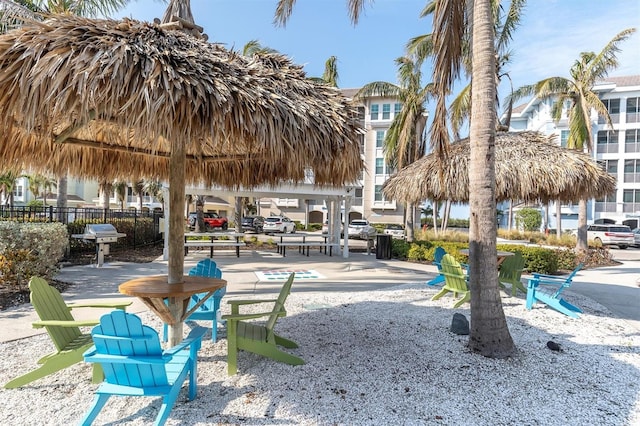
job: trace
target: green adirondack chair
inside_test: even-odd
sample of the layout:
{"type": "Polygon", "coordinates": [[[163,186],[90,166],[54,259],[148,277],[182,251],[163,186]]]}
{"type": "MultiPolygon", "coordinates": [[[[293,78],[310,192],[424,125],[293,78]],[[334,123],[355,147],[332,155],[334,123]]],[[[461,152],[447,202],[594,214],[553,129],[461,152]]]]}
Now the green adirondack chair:
{"type": "Polygon", "coordinates": [[[440,292],[433,296],[431,300],[438,300],[447,293],[452,292],[454,297],[458,297],[458,293],[464,296],[454,304],[454,309],[465,303],[470,301],[470,293],[467,286],[467,277],[464,272],[460,263],[456,261],[454,257],[446,253],[441,260],[441,269],[440,273],[444,275],[445,281],[444,285],[440,292]]]}
{"type": "Polygon", "coordinates": [[[505,284],[511,284],[511,295],[515,297],[518,290],[526,294],[527,293],[527,289],[521,281],[521,276],[525,265],[525,261],[521,253],[517,252],[512,256],[507,256],[500,266],[499,277],[499,284],[501,288],[506,289],[505,284]]]}
{"type": "Polygon", "coordinates": [[[295,348],[299,346],[294,342],[278,335],[274,331],[274,327],[279,317],[287,315],[284,305],[294,279],[295,273],[292,273],[284,284],[277,299],[259,300],[230,300],[231,308],[231,314],[221,317],[227,321],[228,375],[234,375],[237,371],[237,354],[240,349],[257,354],[292,365],[304,365],[304,360],[279,349],[278,346],[289,348],[295,348]],[[263,303],[272,303],[273,307],[270,311],[250,314],[240,314],[238,307],[263,303]],[[268,317],[265,325],[246,320],[268,317]]]}
{"type": "MultiPolygon", "coordinates": [[[[83,360],[83,354],[93,343],[90,334],[82,333],[79,327],[96,325],[100,320],[75,320],[70,311],[74,308],[86,307],[118,309],[123,309],[132,303],[127,301],[81,304],[66,304],[57,289],[51,286],[43,279],[39,277],[32,277],[29,282],[31,302],[40,319],[32,324],[34,328],[45,328],[55,347],[55,351],[37,360],[40,367],[28,373],[14,379],[3,386],[8,389],[20,387],[70,366],[83,360]]],[[[103,377],[102,371],[97,364],[93,370],[93,382],[98,383],[102,381],[103,377]]]]}

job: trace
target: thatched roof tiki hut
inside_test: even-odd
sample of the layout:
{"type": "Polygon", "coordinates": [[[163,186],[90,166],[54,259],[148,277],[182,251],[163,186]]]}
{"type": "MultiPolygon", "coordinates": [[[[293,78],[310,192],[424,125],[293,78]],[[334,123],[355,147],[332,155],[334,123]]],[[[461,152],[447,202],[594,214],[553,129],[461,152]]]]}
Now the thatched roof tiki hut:
{"type": "Polygon", "coordinates": [[[169,283],[180,283],[183,278],[183,247],[184,221],[182,209],[186,184],[254,187],[263,184],[276,184],[284,180],[301,181],[308,169],[313,170],[317,185],[341,185],[355,180],[362,167],[358,137],[360,131],[355,110],[337,90],[308,80],[301,68],[279,54],[247,58],[205,41],[198,27],[179,17],[165,17],[165,23],[147,23],[130,20],[99,20],[53,15],[43,22],[34,22],[0,36],[0,154],[5,164],[51,172],[106,179],[168,179],[170,187],[169,230],[169,283]]]}
{"type": "MultiPolygon", "coordinates": [[[[495,145],[496,193],[496,201],[516,200],[548,202],[552,201],[569,202],[578,201],[582,198],[595,198],[614,193],[616,189],[616,181],[586,153],[562,148],[553,142],[553,138],[538,132],[498,132],[495,145]]],[[[439,201],[449,200],[459,203],[469,201],[469,176],[468,172],[470,153],[469,138],[452,143],[444,163],[434,154],[430,154],[401,170],[385,183],[383,190],[387,197],[407,202],[416,203],[429,199],[439,201]]]]}

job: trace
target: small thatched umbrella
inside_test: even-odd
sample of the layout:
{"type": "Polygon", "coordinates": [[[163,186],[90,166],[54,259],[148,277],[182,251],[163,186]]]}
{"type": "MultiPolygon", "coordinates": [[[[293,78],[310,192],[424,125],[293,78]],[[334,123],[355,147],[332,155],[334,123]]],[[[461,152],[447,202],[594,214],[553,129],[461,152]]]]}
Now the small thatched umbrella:
{"type": "Polygon", "coordinates": [[[250,188],[259,185],[302,180],[307,170],[312,169],[317,185],[339,185],[355,181],[362,168],[358,138],[360,131],[356,111],[336,89],[308,80],[301,68],[279,54],[247,58],[206,41],[199,27],[193,24],[188,1],[171,1],[163,23],[145,23],[132,20],[98,20],[69,16],[50,16],[45,22],[34,22],[0,36],[0,156],[6,165],[105,179],[168,178],[170,186],[169,213],[169,283],[182,283],[184,263],[183,241],[184,227],[182,208],[186,183],[250,188]]]}
{"type": "MultiPolygon", "coordinates": [[[[538,132],[520,132],[498,133],[495,140],[496,201],[515,200],[548,202],[556,200],[563,202],[577,201],[583,198],[595,198],[614,193],[616,189],[616,180],[585,153],[563,148],[553,142],[553,137],[548,137],[538,132]]],[[[468,172],[470,153],[469,138],[451,144],[446,161],[442,164],[436,155],[430,154],[401,170],[384,184],[383,192],[387,197],[407,202],[418,203],[428,199],[439,201],[466,202],[469,198],[469,177],[468,172]]]]}

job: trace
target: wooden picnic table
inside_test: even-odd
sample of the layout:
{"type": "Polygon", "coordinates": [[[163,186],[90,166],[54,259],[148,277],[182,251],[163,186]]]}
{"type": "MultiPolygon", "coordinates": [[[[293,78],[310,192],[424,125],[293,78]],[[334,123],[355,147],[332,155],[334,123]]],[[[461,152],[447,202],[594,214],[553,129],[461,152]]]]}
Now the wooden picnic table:
{"type": "Polygon", "coordinates": [[[189,232],[184,233],[185,248],[185,255],[187,255],[189,247],[210,247],[210,257],[213,257],[214,251],[214,247],[227,246],[235,247],[237,257],[240,257],[240,247],[245,246],[245,242],[239,240],[245,236],[245,233],[229,232],[205,232],[203,233],[189,232]],[[186,237],[209,237],[210,241],[187,240],[189,239],[186,237]],[[234,238],[235,242],[231,240],[224,240],[219,238],[234,238]]]}
{"type": "Polygon", "coordinates": [[[168,325],[168,340],[171,347],[183,340],[183,322],[190,315],[216,291],[226,286],[226,280],[199,276],[184,276],[181,283],[168,284],[168,275],[159,275],[136,278],[120,284],[118,288],[120,293],[131,296],[137,297],[148,307],[164,322],[168,325]],[[188,309],[191,296],[201,293],[206,293],[195,305],[188,309]]]}
{"type": "MultiPolygon", "coordinates": [[[[507,257],[515,255],[514,254],[513,252],[502,251],[498,250],[497,253],[497,262],[498,268],[502,262],[503,262],[507,257]]],[[[464,255],[469,256],[469,249],[461,249],[458,251],[464,255]]]]}

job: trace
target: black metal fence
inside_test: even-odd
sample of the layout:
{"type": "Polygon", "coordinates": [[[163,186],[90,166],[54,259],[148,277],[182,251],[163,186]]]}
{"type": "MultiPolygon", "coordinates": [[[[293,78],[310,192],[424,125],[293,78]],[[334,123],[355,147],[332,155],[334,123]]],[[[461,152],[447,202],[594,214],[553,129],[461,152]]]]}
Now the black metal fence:
{"type": "Polygon", "coordinates": [[[0,220],[5,221],[30,222],[59,222],[67,225],[70,237],[70,247],[72,252],[77,250],[84,251],[92,246],[86,247],[87,243],[77,239],[71,238],[71,234],[82,234],[86,225],[90,223],[109,223],[115,226],[118,231],[128,236],[119,239],[117,243],[111,245],[115,248],[134,248],[163,241],[160,231],[160,220],[164,215],[162,211],[151,210],[146,211],[94,208],[84,208],[74,207],[60,208],[53,206],[17,206],[9,207],[0,205],[0,220]]]}

